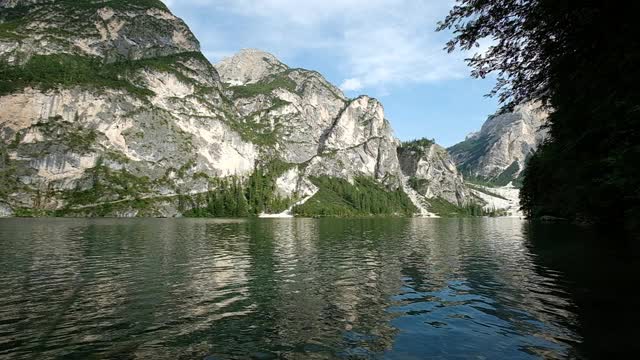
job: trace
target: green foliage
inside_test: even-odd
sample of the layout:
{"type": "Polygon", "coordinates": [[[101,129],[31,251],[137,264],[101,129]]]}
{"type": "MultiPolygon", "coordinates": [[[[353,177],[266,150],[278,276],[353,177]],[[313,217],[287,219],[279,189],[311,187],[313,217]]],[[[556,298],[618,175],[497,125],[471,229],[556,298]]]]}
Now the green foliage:
{"type": "Polygon", "coordinates": [[[417,191],[419,193],[425,193],[428,188],[430,183],[428,179],[414,177],[410,177],[408,182],[410,187],[417,191]]]}
{"type": "Polygon", "coordinates": [[[425,151],[429,149],[432,145],[436,144],[434,139],[421,138],[415,140],[402,142],[400,147],[397,149],[400,156],[406,153],[418,155],[416,156],[420,157],[425,156],[425,151]]]}
{"type": "Polygon", "coordinates": [[[89,10],[94,11],[104,7],[109,7],[116,10],[147,9],[152,8],[156,8],[168,11],[168,9],[162,1],[158,0],[105,0],[56,0],[55,2],[63,6],[68,9],[81,10],[89,10]]]}
{"type": "Polygon", "coordinates": [[[449,44],[449,49],[460,48],[466,51],[485,38],[494,38],[494,45],[484,54],[474,56],[469,62],[477,76],[483,77],[492,72],[498,73],[497,87],[492,92],[510,105],[537,98],[552,111],[549,118],[550,141],[541,147],[526,167],[521,195],[523,210],[531,217],[546,215],[611,225],[622,222],[640,232],[640,166],[640,117],[637,112],[640,98],[640,43],[636,34],[637,14],[636,7],[622,9],[605,2],[581,2],[526,0],[522,1],[496,0],[485,1],[461,0],[441,25],[439,29],[454,29],[455,37],[449,44]]]}
{"type": "Polygon", "coordinates": [[[464,217],[487,216],[503,216],[505,215],[504,211],[495,210],[489,211],[485,210],[480,204],[474,203],[470,203],[462,207],[459,206],[441,198],[428,199],[429,203],[429,211],[433,212],[442,217],[464,217]]]}
{"type": "Polygon", "coordinates": [[[258,214],[262,212],[275,213],[285,211],[291,202],[289,199],[282,199],[275,195],[276,183],[276,179],[293,166],[280,160],[273,160],[264,166],[256,167],[253,173],[248,180],[246,196],[249,202],[250,210],[253,214],[258,214]]]}
{"type": "Polygon", "coordinates": [[[24,18],[27,16],[29,9],[28,7],[20,6],[10,8],[3,8],[0,12],[0,39],[18,40],[24,37],[16,32],[24,22],[24,18]]]}
{"type": "Polygon", "coordinates": [[[477,186],[471,183],[466,182],[468,183],[465,184],[470,188],[488,195],[505,200],[510,200],[494,192],[487,190],[486,186],[477,186]]]}
{"type": "Polygon", "coordinates": [[[512,164],[499,174],[493,177],[482,177],[476,176],[463,172],[464,177],[466,182],[487,187],[500,187],[505,186],[511,183],[516,187],[521,186],[521,175],[516,177],[515,174],[520,170],[519,163],[515,160],[512,164]]]}
{"type": "Polygon", "coordinates": [[[97,133],[94,129],[87,129],[77,123],[72,123],[64,121],[62,117],[58,116],[45,121],[41,121],[32,126],[31,129],[37,129],[50,141],[54,142],[56,144],[61,144],[78,153],[88,153],[96,143],[97,133]]]}
{"type": "Polygon", "coordinates": [[[276,179],[293,166],[280,160],[273,160],[266,164],[258,167],[244,183],[235,177],[213,180],[213,190],[209,191],[203,198],[189,199],[183,199],[191,202],[190,206],[192,210],[186,212],[185,216],[194,217],[241,217],[263,213],[279,213],[287,209],[293,201],[287,198],[281,198],[276,193],[276,179]]]}
{"type": "Polygon", "coordinates": [[[516,174],[520,169],[519,162],[515,161],[501,173],[494,179],[492,179],[493,183],[499,186],[505,186],[512,182],[516,179],[516,174]]]}
{"type": "Polygon", "coordinates": [[[202,197],[198,197],[184,200],[193,202],[191,210],[187,211],[184,215],[188,217],[245,217],[249,215],[249,208],[247,200],[244,194],[244,189],[241,182],[236,178],[220,179],[215,181],[216,185],[214,190],[210,191],[202,197]]]}
{"type": "Polygon", "coordinates": [[[325,177],[319,177],[311,179],[320,190],[304,204],[294,208],[294,214],[302,216],[358,216],[385,215],[408,216],[414,214],[416,209],[404,192],[400,189],[390,191],[369,178],[360,177],[355,179],[353,185],[344,179],[325,177]]]}
{"type": "Polygon", "coordinates": [[[498,185],[493,182],[489,179],[482,177],[475,176],[467,173],[463,173],[464,179],[466,183],[476,185],[487,187],[498,187],[498,185]]]}
{"type": "Polygon", "coordinates": [[[294,212],[298,216],[315,217],[324,216],[345,217],[361,215],[370,215],[369,213],[359,212],[344,198],[332,190],[325,188],[321,188],[315,195],[304,204],[294,208],[294,212]]]}
{"type": "Polygon", "coordinates": [[[19,27],[20,23],[16,21],[14,21],[10,22],[0,23],[0,39],[18,40],[22,38],[24,37],[16,33],[16,31],[19,27]]]}
{"type": "Polygon", "coordinates": [[[67,190],[63,192],[63,197],[66,201],[66,205],[65,210],[70,210],[74,208],[86,206],[92,206],[102,202],[108,202],[130,200],[136,199],[141,200],[142,195],[150,193],[151,180],[147,177],[139,177],[132,174],[124,169],[114,170],[103,164],[100,158],[94,167],[85,171],[85,174],[90,178],[91,186],[86,189],[77,188],[72,190],[67,190]]]}
{"type": "Polygon", "coordinates": [[[435,144],[435,139],[420,138],[422,139],[417,139],[410,141],[404,141],[401,143],[401,147],[404,151],[408,150],[409,151],[413,151],[417,152],[422,153],[424,148],[428,148],[435,144]]]}
{"type": "Polygon", "coordinates": [[[47,217],[54,216],[56,212],[52,211],[39,209],[27,208],[17,208],[13,210],[16,217],[28,218],[43,217],[47,217]]]}
{"type": "Polygon", "coordinates": [[[479,137],[473,137],[455,145],[447,149],[450,154],[455,158],[465,159],[459,166],[458,166],[461,172],[467,176],[470,172],[471,167],[476,164],[477,164],[480,157],[486,154],[488,148],[491,142],[490,138],[486,136],[481,136],[479,137]]]}
{"type": "Polygon", "coordinates": [[[37,87],[43,90],[47,90],[59,87],[69,87],[79,85],[121,89],[126,90],[133,94],[144,96],[153,94],[148,90],[135,86],[120,75],[124,69],[117,64],[104,65],[100,59],[62,54],[55,55],[34,55],[24,66],[13,66],[0,62],[0,95],[4,95],[21,90],[29,86],[37,87]]]}
{"type": "Polygon", "coordinates": [[[270,123],[266,121],[261,122],[251,121],[251,118],[246,118],[244,119],[240,119],[228,122],[229,126],[239,133],[244,140],[259,146],[272,146],[278,143],[277,128],[272,128],[270,123]]]}
{"type": "Polygon", "coordinates": [[[16,167],[14,163],[9,156],[8,151],[4,145],[5,144],[0,144],[0,199],[6,199],[8,195],[16,189],[17,185],[16,167]]]}
{"type": "Polygon", "coordinates": [[[247,98],[262,94],[271,94],[274,90],[279,88],[288,90],[295,93],[296,87],[295,82],[287,76],[287,73],[279,73],[281,74],[276,74],[256,83],[229,87],[234,92],[234,96],[238,98],[247,98]]]}
{"type": "Polygon", "coordinates": [[[21,90],[29,86],[35,87],[45,90],[61,87],[88,86],[99,88],[108,88],[121,89],[142,97],[154,95],[151,91],[135,85],[132,78],[137,71],[146,68],[175,74],[183,82],[194,82],[179,71],[182,67],[178,62],[191,58],[205,60],[200,53],[185,53],[181,54],[133,61],[125,61],[105,64],[100,58],[95,58],[65,54],[45,55],[36,55],[30,58],[28,62],[21,66],[12,66],[0,61],[0,96],[21,90]]]}

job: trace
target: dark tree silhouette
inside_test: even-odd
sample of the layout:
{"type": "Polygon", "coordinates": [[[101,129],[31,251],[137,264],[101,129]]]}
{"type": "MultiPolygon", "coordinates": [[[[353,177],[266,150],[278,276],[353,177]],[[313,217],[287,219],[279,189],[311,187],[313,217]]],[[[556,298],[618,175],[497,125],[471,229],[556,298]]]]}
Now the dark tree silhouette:
{"type": "Polygon", "coordinates": [[[447,50],[470,49],[486,38],[493,40],[494,45],[487,52],[468,59],[474,76],[483,77],[490,73],[498,73],[498,82],[491,95],[498,95],[506,108],[524,101],[539,99],[551,114],[549,120],[550,138],[530,160],[526,170],[521,197],[524,211],[530,216],[553,215],[578,220],[607,223],[622,221],[637,230],[640,217],[640,33],[636,28],[640,5],[636,2],[545,0],[460,0],[438,27],[439,30],[452,29],[455,37],[448,43],[447,50]]]}

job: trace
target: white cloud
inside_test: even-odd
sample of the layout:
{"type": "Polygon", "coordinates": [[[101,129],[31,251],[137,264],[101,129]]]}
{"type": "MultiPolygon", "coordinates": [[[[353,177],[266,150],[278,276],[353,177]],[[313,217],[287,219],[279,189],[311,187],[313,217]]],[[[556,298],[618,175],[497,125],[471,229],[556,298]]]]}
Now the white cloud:
{"type": "Polygon", "coordinates": [[[246,47],[254,47],[273,52],[285,60],[312,57],[328,57],[343,81],[341,87],[346,91],[372,90],[383,92],[405,84],[426,83],[460,78],[468,75],[469,71],[463,61],[465,54],[448,54],[442,50],[450,34],[435,32],[436,23],[445,17],[455,1],[448,0],[218,0],[164,0],[196,30],[205,52],[211,54],[225,54],[246,47]]]}
{"type": "Polygon", "coordinates": [[[350,78],[345,80],[344,80],[342,84],[339,87],[344,91],[357,91],[362,89],[363,87],[362,83],[359,79],[355,78],[350,78]]]}

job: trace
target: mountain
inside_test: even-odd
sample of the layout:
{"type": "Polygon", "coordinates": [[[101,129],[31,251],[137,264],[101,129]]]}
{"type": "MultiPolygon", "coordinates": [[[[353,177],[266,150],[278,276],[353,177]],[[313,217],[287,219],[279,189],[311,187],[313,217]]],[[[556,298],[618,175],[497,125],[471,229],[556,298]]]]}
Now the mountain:
{"type": "Polygon", "coordinates": [[[464,141],[453,146],[448,149],[461,172],[470,180],[475,180],[501,186],[506,185],[512,181],[517,182],[519,176],[524,168],[527,159],[547,137],[547,130],[543,127],[548,114],[535,102],[530,102],[516,107],[512,112],[493,115],[484,123],[480,131],[469,135],[464,141]]]}
{"type": "Polygon", "coordinates": [[[423,139],[403,143],[398,149],[400,164],[403,173],[409,177],[409,182],[410,186],[426,199],[435,198],[443,199],[450,203],[462,206],[466,205],[470,201],[467,187],[465,186],[463,178],[446,149],[437,144],[432,140],[423,139]]]}
{"type": "Polygon", "coordinates": [[[401,143],[394,135],[380,102],[365,95],[350,100],[318,72],[288,67],[272,55],[258,50],[243,50],[213,66],[201,53],[198,41],[183,21],[177,18],[158,0],[133,1],[0,0],[0,155],[0,215],[121,216],[243,216],[251,214],[272,213],[308,215],[431,214],[436,202],[462,208],[471,201],[446,151],[434,144],[420,147],[401,143]]]}

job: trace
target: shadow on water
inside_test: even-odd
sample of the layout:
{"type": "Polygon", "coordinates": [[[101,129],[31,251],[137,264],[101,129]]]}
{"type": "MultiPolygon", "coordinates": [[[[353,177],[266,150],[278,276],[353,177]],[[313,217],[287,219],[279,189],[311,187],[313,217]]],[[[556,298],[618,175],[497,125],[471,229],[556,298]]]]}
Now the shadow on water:
{"type": "Polygon", "coordinates": [[[627,358],[631,354],[640,354],[640,342],[638,342],[638,324],[640,324],[640,293],[636,287],[640,282],[640,254],[638,244],[629,241],[628,235],[617,229],[599,230],[589,227],[580,227],[567,224],[548,224],[532,223],[525,226],[526,245],[535,256],[536,271],[544,277],[550,270],[561,274],[563,288],[568,294],[573,304],[571,311],[575,314],[578,323],[574,324],[575,329],[581,336],[581,341],[575,345],[575,356],[585,358],[627,358]]]}
{"type": "Polygon", "coordinates": [[[0,358],[30,359],[35,357],[59,359],[117,358],[134,359],[351,358],[365,359],[482,358],[502,359],[618,357],[639,347],[634,338],[640,300],[636,293],[638,259],[633,251],[620,246],[615,234],[599,235],[589,229],[559,224],[532,224],[514,219],[258,219],[249,220],[161,219],[110,220],[106,219],[9,219],[0,221],[0,358]]]}

